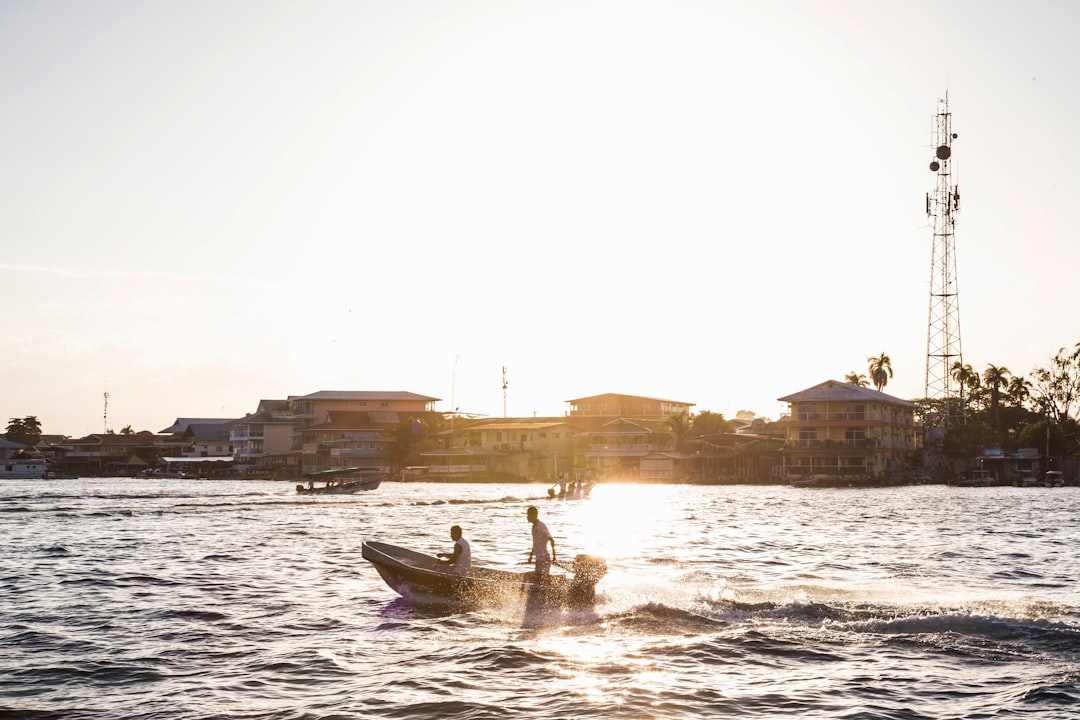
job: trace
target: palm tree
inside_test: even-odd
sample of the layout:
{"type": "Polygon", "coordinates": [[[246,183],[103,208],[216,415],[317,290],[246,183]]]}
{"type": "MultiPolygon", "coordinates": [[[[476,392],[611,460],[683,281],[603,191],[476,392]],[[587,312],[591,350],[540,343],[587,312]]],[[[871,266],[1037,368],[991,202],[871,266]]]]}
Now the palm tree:
{"type": "Polygon", "coordinates": [[[959,361],[955,361],[952,366],[951,371],[951,377],[958,383],[960,391],[960,399],[961,407],[965,408],[965,418],[966,416],[966,406],[964,398],[965,387],[969,390],[974,390],[978,388],[980,383],[978,373],[974,370],[970,364],[963,364],[959,361]]]}
{"type": "Polygon", "coordinates": [[[683,448],[691,427],[689,415],[685,410],[681,412],[668,417],[665,423],[674,437],[677,450],[681,451],[683,448]]]}
{"type": "Polygon", "coordinates": [[[1016,407],[1021,408],[1031,395],[1032,385],[1030,381],[1023,376],[1019,376],[1013,375],[1009,380],[1006,390],[1006,398],[1016,407]]]}
{"type": "Polygon", "coordinates": [[[990,390],[991,398],[991,416],[995,430],[1000,430],[1000,419],[999,415],[1000,403],[1000,391],[1002,386],[1007,386],[1011,374],[1007,367],[1000,367],[989,364],[983,374],[982,380],[990,390]]]}
{"type": "Polygon", "coordinates": [[[893,377],[893,371],[891,367],[891,360],[883,351],[879,356],[866,358],[869,365],[869,371],[870,377],[876,389],[880,392],[885,386],[889,379],[893,377]]]}
{"type": "Polygon", "coordinates": [[[857,373],[853,371],[845,375],[845,382],[862,387],[867,387],[869,384],[866,375],[857,373]]]}

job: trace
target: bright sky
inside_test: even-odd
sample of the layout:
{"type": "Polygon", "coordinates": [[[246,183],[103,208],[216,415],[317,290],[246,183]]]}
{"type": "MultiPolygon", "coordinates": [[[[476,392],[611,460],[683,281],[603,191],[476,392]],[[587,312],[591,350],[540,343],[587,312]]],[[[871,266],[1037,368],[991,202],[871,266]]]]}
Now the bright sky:
{"type": "Polygon", "coordinates": [[[0,4],[0,271],[6,309],[0,343],[0,419],[37,415],[46,433],[101,432],[107,391],[109,428],[159,431],[178,417],[239,417],[261,400],[328,390],[405,390],[443,399],[436,408],[503,416],[502,366],[507,366],[507,415],[563,415],[567,399],[614,391],[682,401],[731,417],[743,408],[774,419],[783,409],[778,397],[867,368],[866,357],[887,352],[896,374],[885,391],[906,399],[924,395],[931,238],[924,198],[934,187],[930,141],[937,101],[948,91],[955,133],[953,170],[963,199],[956,234],[963,359],[981,371],[989,362],[1025,374],[1080,338],[1080,172],[1080,43],[1080,4],[1055,2],[796,0],[289,1],[6,1],[0,4]]]}

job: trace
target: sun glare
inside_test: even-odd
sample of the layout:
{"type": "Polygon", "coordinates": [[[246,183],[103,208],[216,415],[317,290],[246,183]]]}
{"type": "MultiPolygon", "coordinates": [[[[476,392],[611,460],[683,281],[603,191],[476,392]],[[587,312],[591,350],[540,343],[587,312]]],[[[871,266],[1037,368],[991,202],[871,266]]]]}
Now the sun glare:
{"type": "Polygon", "coordinates": [[[567,517],[567,522],[574,525],[575,541],[583,552],[602,556],[610,560],[617,557],[644,557],[650,554],[649,543],[656,537],[678,533],[679,524],[675,507],[669,500],[673,487],[662,485],[629,485],[613,484],[596,486],[591,496],[599,502],[578,503],[567,517]]]}

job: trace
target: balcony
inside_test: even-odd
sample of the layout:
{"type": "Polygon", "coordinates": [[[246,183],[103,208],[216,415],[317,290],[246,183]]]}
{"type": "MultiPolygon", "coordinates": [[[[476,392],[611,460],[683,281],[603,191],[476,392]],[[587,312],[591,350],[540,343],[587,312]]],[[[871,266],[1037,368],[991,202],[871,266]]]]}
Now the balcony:
{"type": "Polygon", "coordinates": [[[832,412],[834,413],[829,413],[828,418],[830,421],[841,422],[863,422],[867,420],[869,416],[864,412],[832,412]]]}
{"type": "Polygon", "coordinates": [[[804,449],[855,450],[861,450],[870,447],[876,447],[880,446],[880,441],[873,439],[863,439],[824,440],[820,439],[793,439],[788,442],[788,447],[804,449]]]}

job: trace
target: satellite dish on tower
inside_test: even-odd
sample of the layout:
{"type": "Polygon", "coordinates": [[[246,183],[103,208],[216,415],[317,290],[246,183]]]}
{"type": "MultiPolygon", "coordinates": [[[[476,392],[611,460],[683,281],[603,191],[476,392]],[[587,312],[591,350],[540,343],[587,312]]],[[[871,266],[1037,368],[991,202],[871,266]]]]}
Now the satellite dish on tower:
{"type": "Polygon", "coordinates": [[[929,167],[931,171],[936,172],[940,169],[940,164],[935,160],[930,163],[929,167]]]}
{"type": "Polygon", "coordinates": [[[951,148],[947,145],[942,145],[937,148],[936,153],[937,158],[941,160],[945,160],[949,158],[951,154],[951,148]]]}

